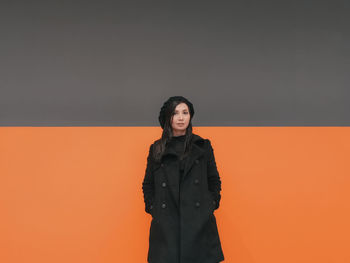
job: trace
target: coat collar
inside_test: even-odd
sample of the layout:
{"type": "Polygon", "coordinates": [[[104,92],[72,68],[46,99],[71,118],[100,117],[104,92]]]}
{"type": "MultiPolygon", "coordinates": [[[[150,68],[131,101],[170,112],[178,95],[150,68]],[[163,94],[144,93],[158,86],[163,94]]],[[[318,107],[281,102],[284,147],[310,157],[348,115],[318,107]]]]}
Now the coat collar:
{"type": "MultiPolygon", "coordinates": [[[[193,155],[194,154],[200,154],[200,155],[204,153],[204,151],[201,146],[204,139],[200,136],[196,134],[192,134],[192,149],[189,154],[189,160],[193,155]]],[[[166,147],[166,148],[161,159],[161,161],[169,155],[173,155],[177,157],[178,157],[177,153],[176,152],[173,148],[169,147],[166,147]]]]}

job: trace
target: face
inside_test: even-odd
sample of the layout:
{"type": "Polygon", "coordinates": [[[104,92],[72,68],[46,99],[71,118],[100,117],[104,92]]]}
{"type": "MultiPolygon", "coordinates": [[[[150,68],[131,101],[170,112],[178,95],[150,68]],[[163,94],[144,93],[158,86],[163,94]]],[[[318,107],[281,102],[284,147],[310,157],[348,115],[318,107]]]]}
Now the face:
{"type": "Polygon", "coordinates": [[[190,113],[188,107],[186,103],[181,103],[176,106],[174,115],[172,117],[171,126],[172,124],[173,134],[175,136],[177,136],[186,134],[186,128],[188,127],[190,120],[190,113]]]}

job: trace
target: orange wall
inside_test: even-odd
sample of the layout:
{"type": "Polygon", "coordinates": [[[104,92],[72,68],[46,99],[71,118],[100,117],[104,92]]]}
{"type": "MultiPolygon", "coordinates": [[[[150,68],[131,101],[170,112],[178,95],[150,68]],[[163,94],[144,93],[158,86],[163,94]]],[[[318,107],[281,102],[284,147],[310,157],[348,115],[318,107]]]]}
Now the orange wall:
{"type": "MultiPolygon", "coordinates": [[[[142,185],[149,144],[160,136],[161,128],[157,127],[2,127],[0,134],[0,263],[7,263],[85,263],[146,262],[150,216],[144,212],[142,185]]],[[[212,141],[219,171],[222,181],[222,199],[220,209],[215,211],[226,263],[341,263],[350,262],[349,246],[350,242],[350,127],[195,127],[194,132],[212,141]]]]}

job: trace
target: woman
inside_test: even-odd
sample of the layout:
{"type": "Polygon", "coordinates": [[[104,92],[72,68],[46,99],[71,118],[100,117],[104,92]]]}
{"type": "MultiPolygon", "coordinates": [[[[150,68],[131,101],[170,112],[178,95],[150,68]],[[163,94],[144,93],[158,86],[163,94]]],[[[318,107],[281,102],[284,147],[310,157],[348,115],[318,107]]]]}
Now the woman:
{"type": "Polygon", "coordinates": [[[192,121],[194,111],[192,103],[182,96],[169,97],[162,107],[159,116],[159,121],[163,130],[162,137],[150,145],[145,175],[142,186],[146,212],[152,215],[149,238],[148,263],[216,263],[222,261],[224,257],[214,214],[214,210],[218,209],[220,200],[221,182],[217,169],[212,146],[209,139],[204,139],[198,135],[192,133],[192,121]]]}

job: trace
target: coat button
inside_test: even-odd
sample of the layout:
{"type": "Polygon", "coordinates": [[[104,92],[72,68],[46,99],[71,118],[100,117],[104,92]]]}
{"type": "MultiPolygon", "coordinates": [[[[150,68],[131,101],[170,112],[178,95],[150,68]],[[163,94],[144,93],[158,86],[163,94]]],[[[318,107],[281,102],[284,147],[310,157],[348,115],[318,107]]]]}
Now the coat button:
{"type": "Polygon", "coordinates": [[[162,187],[166,187],[166,183],[164,181],[162,184],[162,187]]]}
{"type": "Polygon", "coordinates": [[[164,167],[164,165],[165,164],[161,163],[161,167],[164,167]]]}
{"type": "Polygon", "coordinates": [[[199,182],[198,178],[197,180],[196,178],[194,181],[195,184],[198,184],[199,182]]]}
{"type": "Polygon", "coordinates": [[[201,206],[200,205],[199,201],[198,203],[197,201],[195,205],[197,206],[195,207],[197,207],[201,206]]]}
{"type": "Polygon", "coordinates": [[[213,202],[214,206],[216,203],[216,201],[214,199],[213,202]]]}
{"type": "Polygon", "coordinates": [[[198,158],[197,160],[196,158],[195,163],[198,164],[199,162],[198,158]]]}
{"type": "Polygon", "coordinates": [[[162,203],[162,208],[166,208],[166,204],[164,203],[162,203]]]}

